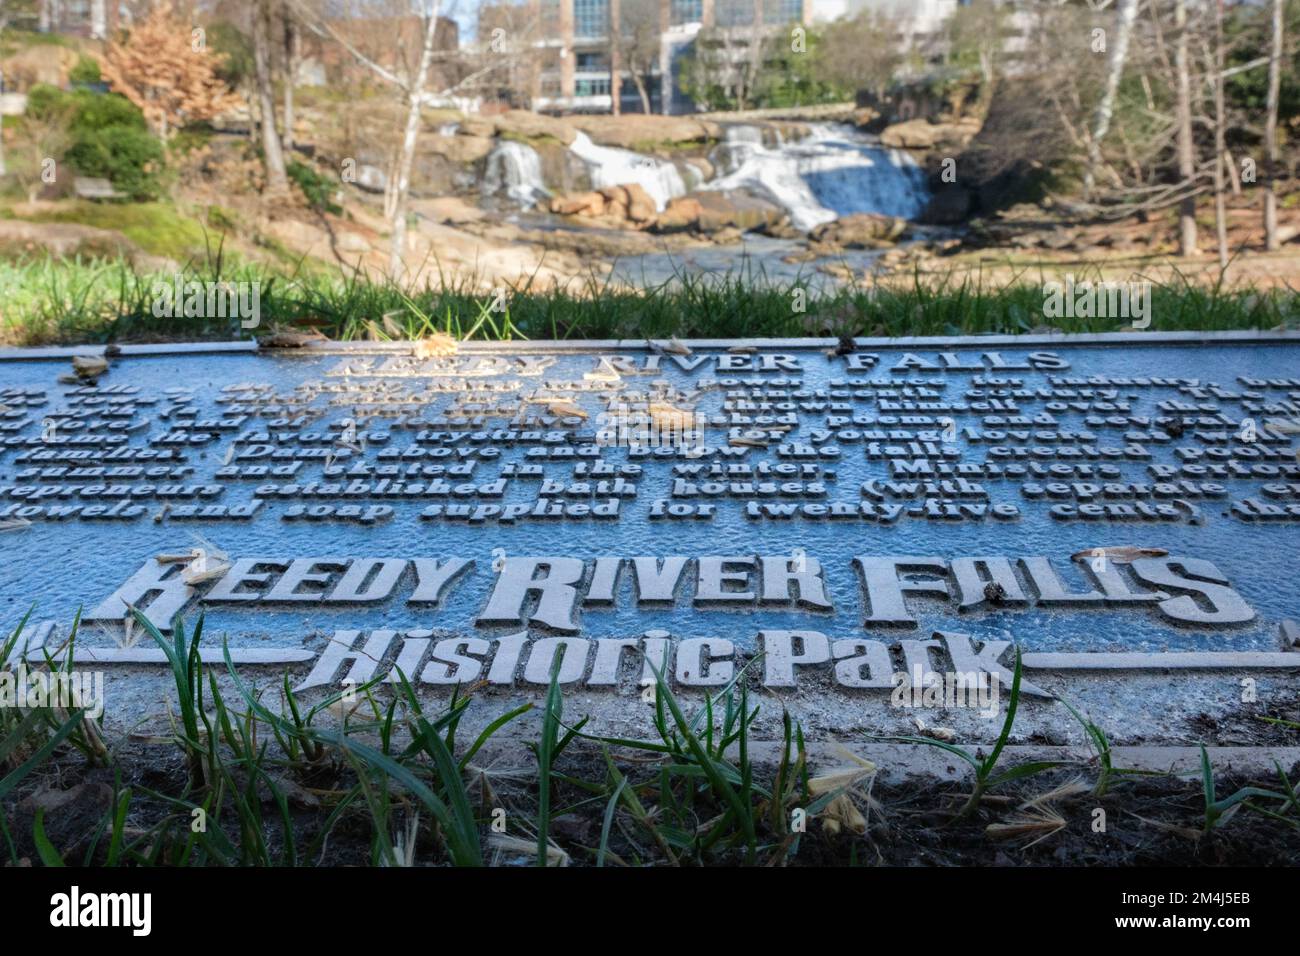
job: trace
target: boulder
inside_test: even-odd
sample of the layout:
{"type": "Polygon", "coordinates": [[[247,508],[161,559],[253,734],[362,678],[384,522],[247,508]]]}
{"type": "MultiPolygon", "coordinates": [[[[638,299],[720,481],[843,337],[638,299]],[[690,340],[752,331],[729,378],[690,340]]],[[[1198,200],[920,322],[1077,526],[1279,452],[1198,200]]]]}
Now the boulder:
{"type": "Polygon", "coordinates": [[[552,199],[549,207],[552,213],[569,216],[579,216],[587,218],[604,218],[620,224],[643,228],[655,222],[658,215],[654,201],[643,187],[634,183],[623,185],[604,187],[596,191],[562,196],[552,199]]]}
{"type": "Polygon", "coordinates": [[[840,248],[854,248],[877,249],[890,247],[906,235],[908,224],[904,219],[869,213],[857,213],[817,226],[810,234],[810,240],[819,245],[840,248]]]}
{"type": "Polygon", "coordinates": [[[493,123],[498,135],[508,134],[525,139],[533,139],[547,137],[554,139],[566,146],[570,145],[576,137],[576,131],[569,121],[521,110],[510,110],[492,118],[493,123]]]}
{"type": "Polygon", "coordinates": [[[784,210],[772,202],[743,190],[716,191],[705,190],[693,194],[703,208],[696,227],[702,232],[712,232],[729,227],[736,227],[746,232],[774,227],[786,218],[784,210]]]}
{"type": "Polygon", "coordinates": [[[551,212],[558,215],[592,217],[604,215],[606,210],[606,198],[601,192],[587,192],[583,193],[555,197],[551,200],[549,208],[551,212]]]}
{"type": "Polygon", "coordinates": [[[770,201],[743,190],[716,191],[703,190],[684,197],[679,197],[670,201],[655,223],[656,231],[667,233],[688,230],[711,234],[728,229],[738,229],[743,232],[758,231],[773,234],[781,232],[789,223],[784,210],[770,201]]]}
{"type": "Polygon", "coordinates": [[[479,117],[466,117],[459,121],[457,135],[489,138],[495,135],[496,127],[491,120],[479,117]]]}
{"type": "Polygon", "coordinates": [[[547,187],[559,193],[575,193],[591,191],[593,187],[589,169],[585,163],[571,152],[568,148],[556,142],[548,141],[533,142],[532,147],[539,157],[542,179],[547,187]]]}
{"type": "Polygon", "coordinates": [[[457,135],[449,136],[436,134],[421,137],[421,148],[437,154],[456,164],[471,164],[484,159],[493,149],[494,143],[491,138],[471,135],[457,135]]]}
{"type": "Polygon", "coordinates": [[[951,225],[964,222],[972,211],[974,198],[972,192],[964,186],[948,184],[933,194],[922,218],[927,223],[939,225],[951,225]]]}
{"type": "Polygon", "coordinates": [[[703,212],[703,206],[695,196],[684,196],[671,199],[665,209],[658,217],[655,227],[656,231],[668,233],[696,229],[703,212]]]}
{"type": "Polygon", "coordinates": [[[885,127],[880,136],[882,144],[890,148],[917,150],[945,149],[960,149],[965,147],[981,128],[980,120],[973,118],[965,118],[952,123],[932,123],[924,119],[915,119],[885,127]]]}
{"type": "Polygon", "coordinates": [[[665,116],[654,114],[624,114],[619,116],[593,115],[568,117],[567,121],[584,132],[597,144],[635,150],[644,150],[662,144],[680,145],[718,139],[721,133],[718,124],[685,116],[665,116]]]}
{"type": "Polygon", "coordinates": [[[374,193],[381,193],[385,191],[387,184],[387,174],[377,166],[363,163],[356,168],[356,174],[355,185],[363,190],[374,193]]]}
{"type": "Polygon", "coordinates": [[[657,217],[657,207],[655,201],[641,185],[632,183],[622,187],[627,196],[627,217],[635,223],[652,223],[657,217]]]}

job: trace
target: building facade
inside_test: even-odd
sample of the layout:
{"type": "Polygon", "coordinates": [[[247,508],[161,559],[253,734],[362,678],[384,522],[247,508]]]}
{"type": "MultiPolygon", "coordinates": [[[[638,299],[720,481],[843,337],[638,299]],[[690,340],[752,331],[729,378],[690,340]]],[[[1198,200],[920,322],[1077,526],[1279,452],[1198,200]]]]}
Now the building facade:
{"type": "MultiPolygon", "coordinates": [[[[767,31],[812,22],[817,0],[524,0],[533,35],[525,41],[536,58],[530,106],[540,111],[571,112],[640,112],[683,113],[693,108],[677,84],[677,63],[702,29],[716,28],[738,31],[767,31]]],[[[478,33],[480,43],[490,43],[493,29],[508,17],[518,20],[519,5],[508,11],[504,5],[481,10],[478,33]]]]}

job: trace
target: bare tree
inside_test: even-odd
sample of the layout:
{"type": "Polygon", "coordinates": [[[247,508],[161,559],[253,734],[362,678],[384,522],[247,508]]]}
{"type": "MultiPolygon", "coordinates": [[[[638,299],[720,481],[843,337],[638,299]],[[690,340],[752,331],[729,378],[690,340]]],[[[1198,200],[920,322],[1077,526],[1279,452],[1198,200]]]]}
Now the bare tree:
{"type": "Polygon", "coordinates": [[[901,25],[897,18],[880,13],[863,13],[852,19],[838,21],[826,31],[820,46],[821,71],[830,82],[847,90],[871,92],[877,99],[883,99],[904,61],[903,51],[896,39],[901,25]]]}
{"type": "Polygon", "coordinates": [[[1088,143],[1088,160],[1084,180],[1084,194],[1086,199],[1091,199],[1094,190],[1096,170],[1101,161],[1101,145],[1109,130],[1113,114],[1115,99],[1125,67],[1131,35],[1138,8],[1138,0],[1119,0],[1114,39],[1110,46],[1106,86],[1097,107],[1094,124],[1088,143]]]}
{"type": "Polygon", "coordinates": [[[361,66],[398,91],[406,115],[393,173],[385,191],[385,213],[390,225],[389,275],[397,282],[405,278],[404,256],[406,249],[408,200],[421,123],[421,110],[429,101],[445,98],[481,79],[485,74],[511,65],[510,55],[494,56],[484,67],[464,74],[436,94],[430,92],[436,63],[450,63],[437,72],[444,82],[453,71],[458,73],[461,57],[457,51],[438,51],[439,0],[418,0],[414,16],[407,0],[393,0],[393,16],[376,18],[377,3],[365,2],[350,21],[334,21],[311,9],[304,0],[286,0],[308,30],[337,42],[361,66]],[[358,34],[370,34],[371,43],[358,38],[358,34]],[[351,31],[350,26],[361,26],[361,31],[351,31]],[[379,25],[379,30],[364,28],[379,25]]]}
{"type": "Polygon", "coordinates": [[[1277,222],[1276,180],[1278,172],[1278,160],[1277,123],[1279,106],[1284,23],[1283,10],[1284,0],[1273,0],[1271,22],[1272,43],[1270,56],[1265,135],[1266,160],[1267,166],[1264,199],[1264,224],[1266,248],[1269,252],[1280,249],[1277,222]]]}
{"type": "Polygon", "coordinates": [[[406,239],[406,222],[411,172],[413,166],[420,125],[420,113],[435,49],[439,0],[425,0],[421,14],[425,18],[424,35],[419,64],[414,79],[406,89],[407,117],[397,168],[397,175],[393,191],[394,200],[390,214],[391,242],[389,273],[396,282],[404,278],[404,258],[406,239]]]}
{"type": "MultiPolygon", "coordinates": [[[[611,28],[611,53],[616,53],[618,66],[629,74],[641,100],[643,113],[652,113],[650,86],[660,55],[660,26],[658,5],[635,0],[620,4],[617,29],[611,28]]],[[[615,73],[615,86],[619,82],[615,73]]]]}
{"type": "Polygon", "coordinates": [[[969,3],[960,5],[945,25],[947,60],[961,67],[971,60],[977,66],[981,81],[979,96],[981,106],[987,106],[993,95],[999,71],[999,60],[1003,57],[1006,45],[1006,25],[1009,12],[1007,6],[997,0],[973,0],[969,3]]]}
{"type": "MultiPolygon", "coordinates": [[[[3,117],[0,113],[0,177],[7,175],[3,126],[3,117]]],[[[9,21],[9,12],[0,7],[0,38],[1,40],[9,21]]],[[[4,70],[0,66],[0,94],[4,91],[4,70]]]]}
{"type": "Polygon", "coordinates": [[[301,40],[298,25],[288,6],[282,6],[280,12],[283,41],[283,57],[282,66],[283,98],[282,137],[285,152],[291,152],[294,146],[295,105],[294,91],[301,55],[301,40]]]}
{"type": "Polygon", "coordinates": [[[1210,67],[1214,107],[1214,140],[1213,179],[1216,233],[1219,260],[1221,268],[1226,268],[1229,262],[1229,256],[1226,221],[1225,173],[1226,135],[1227,120],[1224,88],[1225,78],[1225,51],[1223,27],[1223,0],[1214,0],[1213,47],[1207,53],[1210,67]]]}
{"type": "Polygon", "coordinates": [[[1175,0],[1175,32],[1176,114],[1178,170],[1186,194],[1180,203],[1179,222],[1179,249],[1182,256],[1189,257],[1197,254],[1196,196],[1192,188],[1196,177],[1195,147],[1192,126],[1191,87],[1188,60],[1188,26],[1186,0],[1175,0]]]}
{"type": "Polygon", "coordinates": [[[288,192],[288,181],[282,144],[276,125],[271,55],[271,36],[273,19],[272,0],[256,0],[252,15],[252,37],[254,57],[256,96],[260,113],[261,135],[267,194],[282,195],[288,192]]]}
{"type": "Polygon", "coordinates": [[[716,27],[700,31],[696,36],[686,70],[686,84],[693,99],[712,108],[732,108],[742,111],[749,108],[762,74],[763,64],[771,43],[771,37],[757,29],[745,27],[716,27]]]}

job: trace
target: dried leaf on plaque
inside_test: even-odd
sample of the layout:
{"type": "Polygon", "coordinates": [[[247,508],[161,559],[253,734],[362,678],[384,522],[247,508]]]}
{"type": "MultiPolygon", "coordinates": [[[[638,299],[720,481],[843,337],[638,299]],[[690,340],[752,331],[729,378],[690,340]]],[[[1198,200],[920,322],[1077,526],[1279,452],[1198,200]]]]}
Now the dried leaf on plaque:
{"type": "Polygon", "coordinates": [[[679,339],[671,336],[667,342],[660,343],[649,340],[646,341],[652,351],[663,354],[670,354],[684,356],[688,356],[692,354],[692,350],[684,343],[679,339]]]}
{"type": "Polygon", "coordinates": [[[1283,434],[1300,434],[1300,421],[1293,419],[1269,419],[1265,421],[1265,425],[1274,431],[1283,434]]]}
{"type": "Polygon", "coordinates": [[[446,357],[457,354],[459,345],[458,341],[447,333],[437,332],[429,336],[418,340],[413,345],[413,353],[416,358],[446,357]]]}
{"type": "Polygon", "coordinates": [[[653,424],[660,428],[684,428],[692,423],[694,413],[689,410],[679,408],[669,403],[653,402],[647,405],[647,412],[653,424]]]}
{"type": "Polygon", "coordinates": [[[74,374],[81,379],[94,379],[107,372],[109,367],[107,360],[98,356],[88,356],[74,355],[71,360],[74,374]]]}
{"type": "Polygon", "coordinates": [[[563,400],[540,400],[539,404],[545,404],[551,413],[567,417],[577,417],[585,420],[590,416],[580,407],[571,401],[563,400]]]}
{"type": "Polygon", "coordinates": [[[607,358],[601,358],[596,369],[591,372],[584,373],[583,380],[615,383],[621,381],[622,377],[618,370],[613,367],[609,362],[607,358]]]}
{"type": "Polygon", "coordinates": [[[186,585],[191,586],[221,577],[231,568],[232,564],[205,556],[195,558],[182,572],[182,579],[186,585]]]}

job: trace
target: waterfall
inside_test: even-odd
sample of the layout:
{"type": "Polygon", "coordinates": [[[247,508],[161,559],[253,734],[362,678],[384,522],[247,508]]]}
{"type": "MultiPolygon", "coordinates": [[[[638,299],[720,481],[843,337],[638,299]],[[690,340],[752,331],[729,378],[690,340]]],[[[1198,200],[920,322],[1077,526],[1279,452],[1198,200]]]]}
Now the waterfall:
{"type": "Polygon", "coordinates": [[[748,189],[786,208],[795,227],[806,231],[842,216],[865,212],[914,219],[922,214],[929,198],[926,173],[906,151],[888,149],[851,127],[832,124],[813,124],[809,137],[771,149],[764,145],[761,129],[743,126],[729,127],[718,157],[725,174],[702,187],[709,190],[748,189]]]}
{"type": "Polygon", "coordinates": [[[687,193],[686,184],[676,166],[671,162],[617,148],[600,146],[593,143],[585,133],[579,132],[568,149],[587,164],[594,189],[635,183],[643,187],[654,201],[657,209],[662,211],[670,199],[687,193]]]}
{"type": "Polygon", "coordinates": [[[551,196],[545,186],[541,171],[540,157],[534,149],[526,144],[508,140],[499,141],[488,157],[482,190],[485,195],[492,195],[504,192],[513,201],[525,206],[531,206],[551,196]]]}

